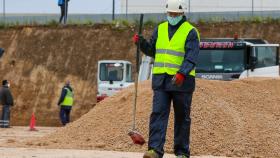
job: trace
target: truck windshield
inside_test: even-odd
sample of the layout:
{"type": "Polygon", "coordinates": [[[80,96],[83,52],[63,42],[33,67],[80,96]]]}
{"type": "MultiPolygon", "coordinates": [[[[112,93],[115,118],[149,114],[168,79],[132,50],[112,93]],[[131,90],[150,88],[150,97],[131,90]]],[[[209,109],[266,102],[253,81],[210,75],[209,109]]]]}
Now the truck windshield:
{"type": "Polygon", "coordinates": [[[123,64],[121,63],[101,63],[100,66],[100,80],[103,81],[122,81],[123,79],[123,64]]]}
{"type": "Polygon", "coordinates": [[[266,46],[257,46],[253,49],[255,49],[256,57],[257,57],[257,61],[256,68],[260,68],[273,66],[278,65],[277,60],[277,53],[278,47],[266,46]]]}
{"type": "Polygon", "coordinates": [[[244,49],[224,49],[221,50],[201,49],[198,58],[198,62],[196,66],[196,69],[197,73],[232,73],[241,72],[245,70],[245,57],[244,53],[245,53],[244,49]]]}

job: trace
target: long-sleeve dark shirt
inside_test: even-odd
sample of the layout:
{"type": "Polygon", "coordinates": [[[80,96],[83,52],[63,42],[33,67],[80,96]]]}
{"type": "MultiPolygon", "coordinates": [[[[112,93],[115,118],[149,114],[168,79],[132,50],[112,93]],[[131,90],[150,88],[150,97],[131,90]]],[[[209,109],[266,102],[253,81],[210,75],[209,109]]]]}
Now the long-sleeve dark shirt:
{"type": "Polygon", "coordinates": [[[6,105],[13,106],[14,104],[13,97],[11,93],[9,88],[7,87],[9,86],[3,86],[2,88],[1,86],[0,93],[0,97],[1,103],[2,105],[6,105]]]}
{"type": "MultiPolygon", "coordinates": [[[[195,67],[197,60],[199,52],[199,39],[198,34],[195,29],[192,29],[189,33],[186,40],[185,47],[185,54],[183,62],[178,72],[182,73],[186,78],[186,79],[182,87],[176,87],[171,85],[171,80],[173,76],[166,74],[157,75],[153,75],[153,89],[161,89],[179,91],[193,91],[195,86],[195,79],[191,76],[189,74],[195,67]]],[[[148,41],[142,41],[140,47],[142,52],[148,56],[155,58],[156,50],[156,44],[158,36],[158,26],[154,31],[150,40],[148,41]]],[[[186,20],[185,16],[177,25],[173,26],[169,24],[168,28],[169,38],[171,40],[173,36],[181,25],[182,24],[186,21],[186,20]]]]}

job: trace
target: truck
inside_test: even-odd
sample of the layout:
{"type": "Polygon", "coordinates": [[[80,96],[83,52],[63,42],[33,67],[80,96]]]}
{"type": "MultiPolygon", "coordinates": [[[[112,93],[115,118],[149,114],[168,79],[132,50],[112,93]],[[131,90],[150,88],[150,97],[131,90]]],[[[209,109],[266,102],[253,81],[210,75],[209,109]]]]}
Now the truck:
{"type": "Polygon", "coordinates": [[[198,62],[196,66],[196,71],[197,73],[196,77],[201,78],[215,80],[231,80],[244,78],[251,77],[279,77],[279,44],[270,44],[266,41],[261,39],[247,38],[242,39],[236,38],[231,39],[229,38],[210,38],[208,39],[202,39],[200,43],[200,52],[198,58],[198,62]]]}
{"type": "MultiPolygon", "coordinates": [[[[198,58],[198,62],[196,66],[196,77],[199,78],[214,80],[225,80],[227,81],[251,77],[280,77],[279,60],[279,44],[270,44],[265,40],[253,38],[239,38],[235,36],[234,38],[209,38],[201,39],[200,46],[200,52],[198,58]]],[[[98,93],[97,100],[99,101],[114,94],[122,89],[127,87],[133,84],[132,77],[132,66],[130,62],[118,60],[104,60],[98,62],[98,93]]],[[[138,81],[142,81],[150,79],[152,75],[153,59],[147,56],[143,56],[142,59],[138,77],[138,81]]]]}

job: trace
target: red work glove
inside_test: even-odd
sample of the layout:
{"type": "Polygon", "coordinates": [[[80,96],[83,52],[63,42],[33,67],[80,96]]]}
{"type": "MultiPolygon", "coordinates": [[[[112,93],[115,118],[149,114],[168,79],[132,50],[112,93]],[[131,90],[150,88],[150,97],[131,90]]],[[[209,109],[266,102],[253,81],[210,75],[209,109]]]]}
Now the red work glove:
{"type": "Polygon", "coordinates": [[[183,74],[179,73],[178,73],[173,77],[172,81],[172,84],[178,86],[178,87],[182,86],[185,79],[185,76],[183,74]]]}
{"type": "Polygon", "coordinates": [[[140,35],[136,34],[133,36],[133,41],[136,45],[139,41],[139,36],[140,35]]]}
{"type": "Polygon", "coordinates": [[[145,40],[143,36],[138,34],[135,34],[133,37],[133,42],[137,45],[139,42],[140,44],[144,42],[145,40]]]}

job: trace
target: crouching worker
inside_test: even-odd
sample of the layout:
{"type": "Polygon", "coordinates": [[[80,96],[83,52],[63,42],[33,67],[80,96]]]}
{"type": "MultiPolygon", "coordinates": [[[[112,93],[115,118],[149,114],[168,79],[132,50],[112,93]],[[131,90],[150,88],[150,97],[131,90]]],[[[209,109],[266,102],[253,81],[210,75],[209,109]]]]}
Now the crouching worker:
{"type": "Polygon", "coordinates": [[[7,79],[2,81],[2,86],[0,90],[0,97],[2,108],[2,114],[0,122],[0,127],[3,128],[9,128],[10,126],[10,107],[14,105],[13,98],[11,92],[9,88],[10,88],[10,84],[7,79]]]}

